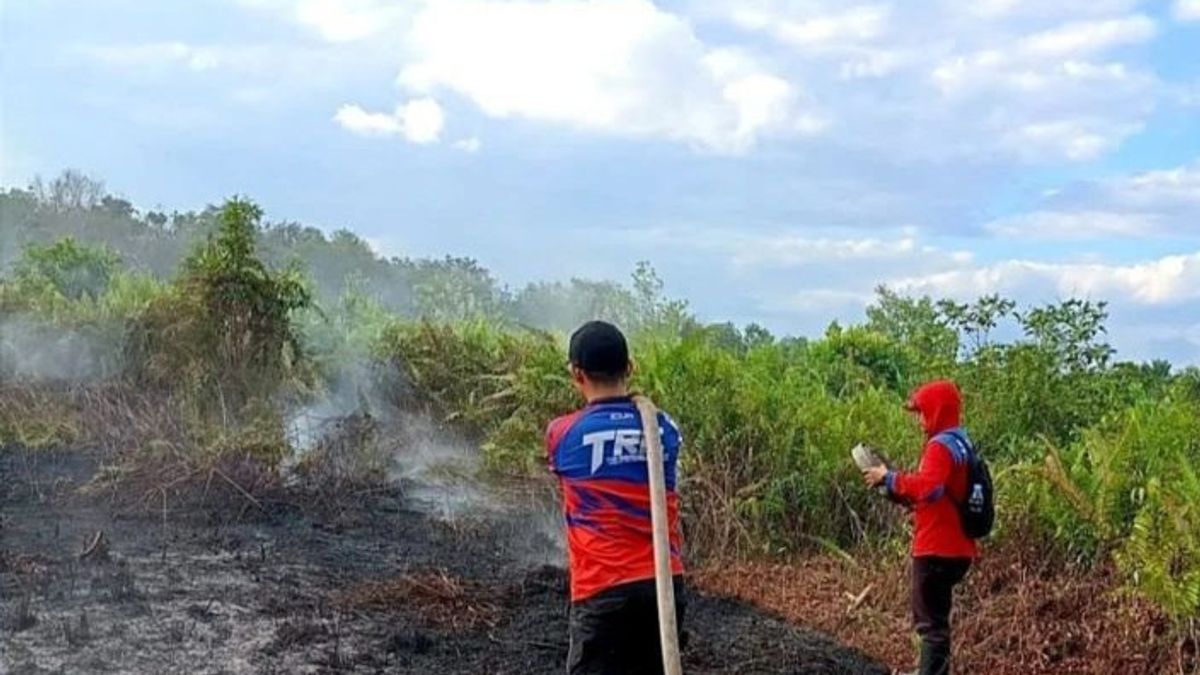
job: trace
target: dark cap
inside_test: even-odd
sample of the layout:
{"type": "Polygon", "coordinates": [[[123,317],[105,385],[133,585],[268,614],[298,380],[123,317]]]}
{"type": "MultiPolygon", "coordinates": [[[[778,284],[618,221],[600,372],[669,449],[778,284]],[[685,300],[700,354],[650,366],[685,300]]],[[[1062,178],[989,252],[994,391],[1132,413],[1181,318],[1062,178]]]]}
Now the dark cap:
{"type": "Polygon", "coordinates": [[[569,356],[571,364],[589,374],[609,378],[619,378],[625,375],[629,366],[629,351],[625,337],[617,327],[609,323],[601,321],[590,321],[578,328],[571,336],[569,347],[569,356]]]}

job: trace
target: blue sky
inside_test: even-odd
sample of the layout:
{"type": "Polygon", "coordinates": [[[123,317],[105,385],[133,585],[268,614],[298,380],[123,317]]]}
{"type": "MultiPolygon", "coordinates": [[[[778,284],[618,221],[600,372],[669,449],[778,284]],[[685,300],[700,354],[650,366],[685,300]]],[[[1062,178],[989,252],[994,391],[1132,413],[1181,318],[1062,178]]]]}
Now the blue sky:
{"type": "Polygon", "coordinates": [[[826,0],[409,0],[204,0],[150,3],[131,0],[0,0],[3,28],[0,182],[12,186],[73,166],[94,174],[142,207],[197,208],[236,192],[257,198],[272,218],[354,229],[385,255],[471,255],[511,283],[582,276],[624,279],[638,259],[650,259],[676,293],[708,320],[760,321],[780,332],[817,333],[832,319],[856,320],[876,284],[960,299],[996,291],[1026,302],[1048,302],[1074,295],[1112,302],[1112,337],[1124,357],[1200,362],[1200,0],[1143,3],[1130,0],[833,2],[826,0]]]}

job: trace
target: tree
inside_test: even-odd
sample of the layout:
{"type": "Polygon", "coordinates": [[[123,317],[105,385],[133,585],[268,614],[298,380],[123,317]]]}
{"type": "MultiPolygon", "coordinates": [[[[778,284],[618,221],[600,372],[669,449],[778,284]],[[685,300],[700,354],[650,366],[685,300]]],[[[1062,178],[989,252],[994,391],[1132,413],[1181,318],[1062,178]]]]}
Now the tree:
{"type": "Polygon", "coordinates": [[[677,336],[696,323],[694,318],[688,310],[686,301],[668,299],[663,295],[664,283],[651,264],[647,261],[639,261],[636,266],[632,276],[635,305],[635,329],[659,332],[668,335],[677,336]]]}
{"type": "Polygon", "coordinates": [[[929,364],[949,364],[954,362],[959,348],[959,339],[944,311],[928,297],[912,298],[902,296],[883,286],[876,288],[876,301],[866,309],[868,320],[866,325],[868,329],[886,336],[913,349],[929,364]]]}
{"type": "Polygon", "coordinates": [[[46,185],[39,176],[34,179],[31,190],[41,202],[57,210],[89,210],[100,204],[106,193],[103,182],[88,176],[77,170],[67,169],[46,185]]]}
{"type": "Polygon", "coordinates": [[[969,340],[971,353],[976,352],[990,345],[990,332],[997,328],[1001,319],[1012,315],[1017,303],[1013,301],[994,294],[979,298],[972,304],[960,304],[948,299],[939,300],[936,305],[946,322],[955,328],[961,336],[966,336],[969,340]]]}
{"type": "Polygon", "coordinates": [[[50,245],[29,244],[25,249],[23,258],[17,262],[13,276],[19,286],[29,289],[41,288],[49,290],[69,300],[78,300],[87,297],[95,299],[105,292],[120,265],[120,257],[105,247],[88,247],[68,236],[50,245]]]}
{"type": "Polygon", "coordinates": [[[555,282],[530,283],[519,291],[512,299],[510,313],[519,324],[543,329],[569,331],[589,320],[597,319],[611,322],[622,327],[631,326],[634,320],[634,299],[629,290],[613,282],[572,279],[569,283],[555,282]]]}
{"type": "Polygon", "coordinates": [[[158,297],[144,315],[132,348],[141,352],[132,362],[142,364],[149,379],[168,387],[185,389],[203,409],[220,409],[223,416],[238,413],[247,403],[270,399],[296,370],[303,357],[300,335],[292,320],[294,313],[311,305],[311,296],[296,270],[273,271],[256,253],[262,210],[251,201],[235,197],[227,201],[216,214],[217,231],[185,261],[183,272],[171,292],[158,297]]]}
{"type": "Polygon", "coordinates": [[[1104,324],[1108,317],[1107,303],[1071,299],[1059,303],[1038,307],[1016,315],[1027,337],[1035,343],[1056,356],[1060,368],[1070,371],[1089,371],[1103,369],[1116,351],[1108,344],[1097,339],[1107,332],[1104,324]]]}
{"type": "Polygon", "coordinates": [[[448,256],[441,260],[419,260],[412,264],[416,311],[420,317],[437,321],[452,321],[491,317],[498,317],[504,300],[504,294],[488,271],[473,259],[448,256]]]}

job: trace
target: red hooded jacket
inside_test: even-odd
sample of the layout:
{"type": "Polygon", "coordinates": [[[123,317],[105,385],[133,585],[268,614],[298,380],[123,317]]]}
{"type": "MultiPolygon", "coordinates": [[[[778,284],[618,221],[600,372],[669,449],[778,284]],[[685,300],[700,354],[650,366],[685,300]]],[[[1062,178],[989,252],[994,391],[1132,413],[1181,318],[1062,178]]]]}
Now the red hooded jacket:
{"type": "Polygon", "coordinates": [[[918,413],[927,438],[917,473],[889,472],[886,483],[890,493],[913,507],[914,537],[912,553],[914,557],[935,556],[953,558],[978,558],[977,543],[963,533],[958,506],[966,497],[968,470],[963,458],[956,456],[955,451],[935,438],[939,433],[952,432],[965,439],[965,433],[961,428],[961,396],[954,382],[940,380],[919,387],[909,400],[909,408],[918,413]]]}

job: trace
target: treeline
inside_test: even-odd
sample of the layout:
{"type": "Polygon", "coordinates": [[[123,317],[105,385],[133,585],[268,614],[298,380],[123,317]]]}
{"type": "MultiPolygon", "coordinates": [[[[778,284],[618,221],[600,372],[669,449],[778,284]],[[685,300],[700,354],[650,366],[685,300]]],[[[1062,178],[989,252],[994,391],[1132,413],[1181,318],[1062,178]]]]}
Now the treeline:
{"type": "MultiPolygon", "coordinates": [[[[637,360],[636,385],[672,413],[684,431],[685,530],[695,557],[777,556],[815,549],[900,549],[904,515],[860,486],[846,450],[862,440],[903,461],[913,462],[922,440],[901,405],[913,385],[934,377],[953,377],[965,391],[967,427],[991,461],[999,489],[1000,537],[1067,564],[1114,565],[1130,585],[1186,625],[1200,610],[1200,369],[1119,362],[1105,339],[1106,305],[1079,299],[1025,309],[996,295],[968,303],[899,296],[882,288],[861,325],[832,324],[819,339],[779,339],[760,329],[698,324],[682,303],[664,297],[651,269],[642,268],[616,305],[585,305],[567,290],[559,298],[572,317],[561,328],[596,315],[617,318],[632,332],[637,360]]],[[[544,474],[541,434],[548,419],[577,405],[566,374],[563,332],[527,329],[502,295],[463,293],[438,285],[443,263],[381,261],[362,249],[383,271],[412,274],[412,299],[427,293],[432,311],[405,313],[355,265],[330,260],[298,266],[268,243],[280,226],[261,224],[261,210],[239,198],[209,212],[203,229],[189,230],[193,248],[170,270],[132,261],[122,242],[92,247],[97,231],[44,231],[13,260],[0,286],[0,440],[40,446],[105,441],[96,434],[125,434],[133,419],[139,432],[114,444],[135,468],[162,460],[199,463],[249,457],[274,474],[297,449],[286,433],[288,412],[323,396],[355,371],[357,395],[392,408],[417,409],[478,446],[494,473],[544,474]],[[68,334],[104,365],[90,372],[85,394],[29,367],[30,355],[59,343],[68,334]],[[316,269],[344,276],[331,291],[312,281],[316,269]],[[456,296],[465,299],[451,314],[433,312],[456,296]],[[96,423],[114,410],[121,411],[117,424],[96,423]]],[[[105,205],[32,192],[8,193],[5,203],[31,199],[33,222],[60,222],[45,214],[89,214],[105,205]]],[[[380,414],[354,414],[354,448],[370,448],[380,414]]],[[[171,234],[176,226],[127,212],[120,222],[171,234]]],[[[313,236],[313,251],[331,252],[329,238],[313,236]]]]}
{"type": "MultiPolygon", "coordinates": [[[[472,258],[450,256],[439,258],[382,257],[355,233],[342,228],[328,234],[317,228],[289,222],[267,222],[256,230],[257,254],[268,264],[280,268],[292,267],[304,275],[318,303],[334,304],[348,291],[364,293],[395,315],[439,321],[455,321],[478,318],[525,327],[563,330],[590,318],[602,317],[632,329],[650,310],[663,285],[651,267],[643,263],[633,270],[631,285],[583,279],[532,283],[518,289],[508,288],[472,258]]],[[[0,274],[10,272],[28,245],[46,245],[68,237],[88,246],[105,248],[119,259],[121,267],[162,280],[170,279],[188,254],[219,230],[220,208],[212,205],[200,211],[174,212],[139,210],[127,200],[108,193],[102,182],[70,169],[51,181],[35,180],[28,188],[0,191],[0,274]]],[[[679,321],[690,321],[683,303],[673,308],[679,321]]]]}

